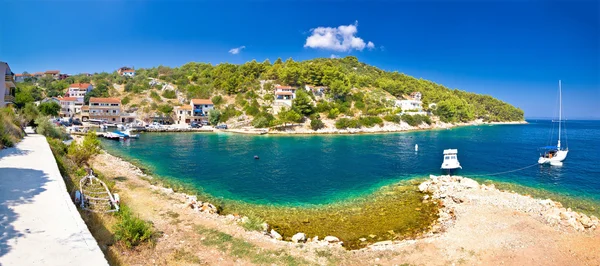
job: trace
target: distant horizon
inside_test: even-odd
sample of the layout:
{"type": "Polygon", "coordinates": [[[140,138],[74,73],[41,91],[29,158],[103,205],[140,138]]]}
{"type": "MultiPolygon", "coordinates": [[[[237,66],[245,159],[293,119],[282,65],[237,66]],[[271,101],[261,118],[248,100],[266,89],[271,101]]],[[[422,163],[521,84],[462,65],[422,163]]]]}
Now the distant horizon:
{"type": "Polygon", "coordinates": [[[600,13],[600,1],[570,1],[462,2],[458,1],[436,2],[349,2],[342,5],[338,2],[320,2],[317,10],[313,4],[259,1],[230,3],[212,2],[123,1],[116,5],[96,0],[73,2],[5,0],[2,6],[8,10],[27,10],[27,17],[15,12],[5,13],[0,28],[0,61],[8,62],[15,73],[57,70],[67,74],[111,72],[122,66],[145,68],[160,66],[178,67],[189,62],[226,63],[240,64],[256,58],[260,63],[267,58],[273,63],[277,58],[303,61],[308,59],[356,56],[360,61],[387,71],[397,71],[418,78],[422,78],[450,88],[491,96],[522,109],[528,117],[553,117],[557,111],[558,80],[563,80],[563,114],[567,117],[600,119],[600,13]],[[255,15],[281,13],[307,19],[278,19],[273,24],[273,16],[255,15]],[[96,11],[73,24],[72,14],[88,14],[90,10],[96,11]],[[157,19],[165,14],[176,14],[170,19],[157,19]],[[59,34],[47,28],[60,29],[59,34]],[[403,16],[397,16],[400,9],[403,16]]]}

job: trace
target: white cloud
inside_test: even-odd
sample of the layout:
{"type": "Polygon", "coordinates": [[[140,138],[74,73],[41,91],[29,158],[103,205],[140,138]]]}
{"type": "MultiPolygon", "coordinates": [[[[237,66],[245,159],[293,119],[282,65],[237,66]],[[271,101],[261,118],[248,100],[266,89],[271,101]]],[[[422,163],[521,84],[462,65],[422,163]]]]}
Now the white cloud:
{"type": "Polygon", "coordinates": [[[339,56],[335,54],[331,54],[330,57],[332,59],[341,58],[339,56]]]}
{"type": "Polygon", "coordinates": [[[230,53],[235,55],[236,54],[240,53],[241,51],[242,50],[246,48],[245,46],[241,46],[239,47],[230,49],[229,52],[230,53]]]}
{"type": "Polygon", "coordinates": [[[365,47],[372,49],[376,46],[370,40],[367,44],[363,39],[356,36],[358,23],[357,20],[354,24],[338,26],[337,28],[327,27],[319,27],[310,30],[311,34],[306,40],[304,47],[309,47],[309,48],[330,50],[342,52],[348,52],[354,50],[362,51],[365,47]]]}
{"type": "Polygon", "coordinates": [[[367,44],[367,48],[371,50],[374,49],[375,46],[373,42],[369,41],[367,44]]]}

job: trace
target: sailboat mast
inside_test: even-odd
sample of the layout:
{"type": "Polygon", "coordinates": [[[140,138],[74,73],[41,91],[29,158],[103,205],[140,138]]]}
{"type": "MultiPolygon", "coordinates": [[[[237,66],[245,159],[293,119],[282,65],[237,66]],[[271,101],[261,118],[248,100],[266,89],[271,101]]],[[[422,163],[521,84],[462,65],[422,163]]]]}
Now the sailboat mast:
{"type": "Polygon", "coordinates": [[[562,115],[562,93],[561,84],[561,80],[559,80],[559,119],[558,124],[559,122],[558,138],[558,142],[557,147],[560,151],[560,141],[561,133],[562,115]]]}

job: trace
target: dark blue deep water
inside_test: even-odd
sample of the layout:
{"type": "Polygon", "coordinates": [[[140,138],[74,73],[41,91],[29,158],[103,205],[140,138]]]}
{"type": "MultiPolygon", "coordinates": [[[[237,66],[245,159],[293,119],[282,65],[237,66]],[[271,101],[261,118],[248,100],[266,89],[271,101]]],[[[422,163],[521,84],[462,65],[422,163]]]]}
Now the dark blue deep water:
{"type": "Polygon", "coordinates": [[[221,133],[152,133],[142,134],[139,140],[119,141],[103,141],[104,147],[112,153],[143,164],[160,176],[185,182],[217,197],[257,203],[286,204],[326,203],[371,192],[381,186],[402,180],[434,174],[441,174],[442,150],[450,148],[458,148],[458,157],[463,167],[457,174],[515,183],[567,195],[588,198],[600,202],[600,121],[567,121],[567,139],[563,139],[563,145],[568,145],[570,152],[562,167],[536,165],[520,171],[490,176],[486,175],[534,165],[539,157],[538,147],[555,144],[556,132],[550,142],[552,121],[532,120],[527,125],[491,125],[463,127],[455,129],[371,135],[277,136],[256,136],[221,133]],[[419,144],[419,152],[414,151],[415,144],[419,144]],[[255,160],[253,155],[258,155],[261,159],[255,160]]]}

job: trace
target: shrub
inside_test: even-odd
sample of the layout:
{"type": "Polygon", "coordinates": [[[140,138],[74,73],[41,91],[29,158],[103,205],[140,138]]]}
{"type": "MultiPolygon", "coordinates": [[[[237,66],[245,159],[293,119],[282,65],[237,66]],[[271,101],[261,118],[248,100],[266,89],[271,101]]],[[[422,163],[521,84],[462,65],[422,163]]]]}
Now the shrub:
{"type": "Polygon", "coordinates": [[[324,128],[325,125],[324,124],[321,120],[317,119],[313,119],[310,124],[311,128],[315,131],[319,129],[324,128]]]}
{"type": "Polygon", "coordinates": [[[336,121],[335,125],[337,129],[356,128],[360,128],[361,126],[360,122],[357,120],[345,118],[341,118],[336,121]]]}
{"type": "Polygon", "coordinates": [[[334,119],[338,117],[340,113],[340,111],[336,108],[332,108],[334,109],[331,109],[328,113],[327,117],[330,119],[334,119]]]}
{"type": "Polygon", "coordinates": [[[9,108],[0,109],[0,149],[4,147],[12,147],[18,141],[23,137],[23,133],[21,129],[18,125],[18,122],[16,118],[16,114],[9,108]]]}
{"type": "Polygon", "coordinates": [[[223,103],[223,99],[221,95],[217,95],[217,96],[212,97],[211,101],[212,101],[214,105],[221,105],[219,104],[223,103]]]}
{"type": "Polygon", "coordinates": [[[50,116],[56,116],[59,114],[61,107],[59,104],[53,101],[48,101],[50,102],[41,103],[38,107],[39,112],[43,115],[50,116]]]}
{"type": "Polygon", "coordinates": [[[400,116],[392,114],[389,114],[383,117],[384,120],[389,122],[400,123],[401,119],[400,116]]]}
{"type": "Polygon", "coordinates": [[[123,207],[119,213],[119,221],[115,224],[114,229],[115,239],[122,242],[126,247],[131,248],[151,239],[154,234],[154,232],[150,224],[136,216],[135,217],[127,207],[123,207]]]}
{"type": "Polygon", "coordinates": [[[164,92],[162,94],[163,97],[169,99],[173,99],[177,98],[176,93],[174,90],[164,90],[164,92]]]}
{"type": "Polygon", "coordinates": [[[213,109],[209,111],[208,119],[210,124],[213,125],[217,125],[219,122],[221,117],[221,113],[219,110],[213,109]]]}
{"type": "Polygon", "coordinates": [[[376,116],[367,116],[365,117],[360,117],[359,121],[361,125],[368,127],[372,127],[376,125],[383,126],[383,120],[380,118],[376,116]]]}
{"type": "Polygon", "coordinates": [[[255,117],[252,122],[252,126],[256,128],[264,128],[269,126],[269,122],[268,119],[262,116],[257,116],[259,117],[255,117]]]}
{"type": "Polygon", "coordinates": [[[121,101],[122,106],[123,105],[127,105],[131,100],[132,99],[128,96],[124,97],[121,101]]]}
{"type": "Polygon", "coordinates": [[[41,117],[36,118],[35,121],[36,126],[37,124],[36,131],[37,133],[45,136],[51,138],[62,139],[67,135],[61,131],[61,129],[56,126],[49,121],[47,117],[39,116],[41,117]]]}
{"type": "Polygon", "coordinates": [[[263,225],[265,222],[262,218],[253,216],[249,216],[248,219],[242,222],[242,227],[250,231],[260,231],[264,230],[263,225]]]}
{"type": "Polygon", "coordinates": [[[78,165],[84,164],[94,155],[98,154],[100,151],[100,142],[97,137],[95,131],[91,131],[86,134],[81,144],[77,144],[76,142],[72,142],[68,149],[68,154],[71,159],[78,165]]]}
{"type": "Polygon", "coordinates": [[[152,90],[150,94],[150,97],[156,101],[158,102],[162,102],[162,98],[160,97],[156,91],[152,90]]]}

